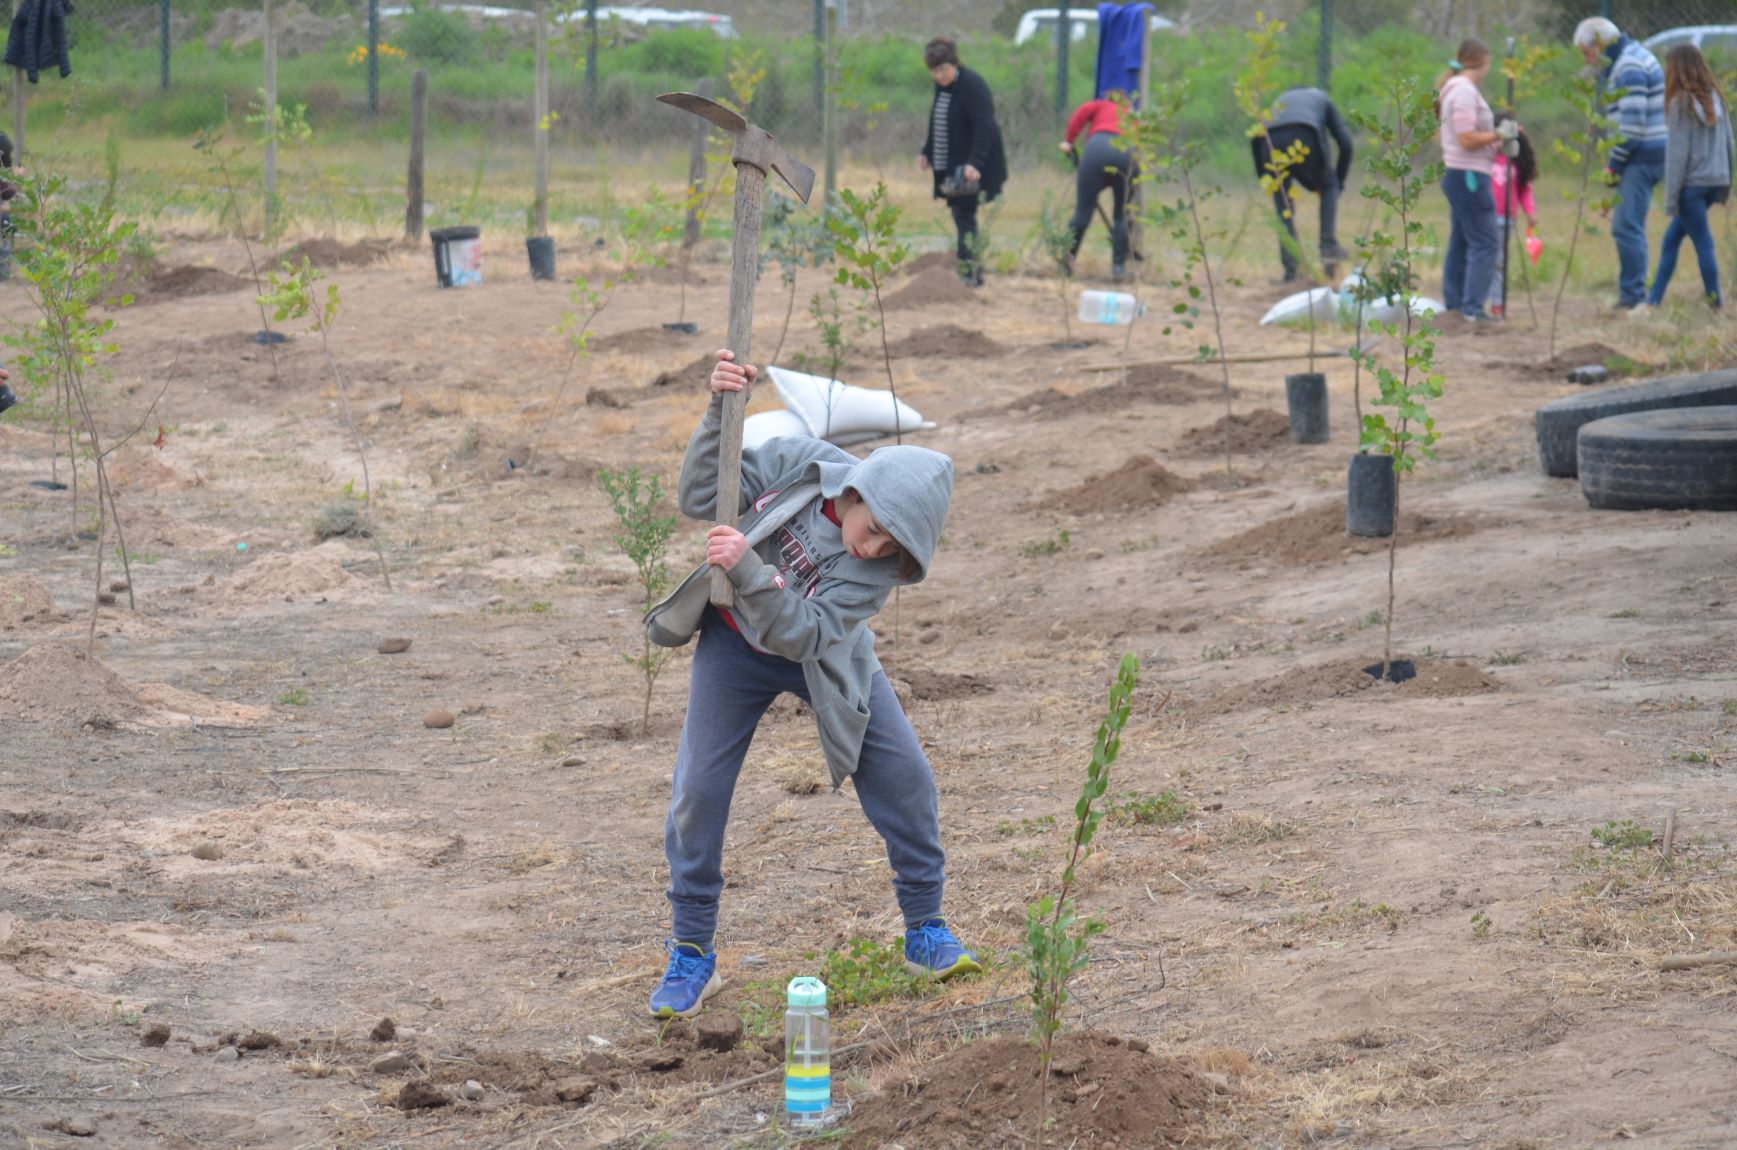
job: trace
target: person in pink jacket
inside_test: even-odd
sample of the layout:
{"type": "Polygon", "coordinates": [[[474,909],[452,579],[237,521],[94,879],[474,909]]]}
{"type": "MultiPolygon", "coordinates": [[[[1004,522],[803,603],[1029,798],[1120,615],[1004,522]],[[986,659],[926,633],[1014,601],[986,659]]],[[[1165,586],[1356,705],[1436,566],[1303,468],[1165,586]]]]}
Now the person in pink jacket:
{"type": "MultiPolygon", "coordinates": [[[[1537,226],[1537,217],[1533,188],[1538,172],[1536,155],[1528,136],[1521,130],[1515,138],[1515,155],[1510,156],[1501,151],[1492,159],[1491,184],[1498,225],[1505,237],[1510,205],[1524,216],[1528,233],[1537,226]]],[[[1505,316],[1506,295],[1502,263],[1499,259],[1489,295],[1489,310],[1492,315],[1505,316]]],[[[1506,111],[1496,114],[1495,121],[1497,129],[1513,117],[1506,111]]],[[[1509,259],[1526,258],[1523,244],[1519,256],[1510,255],[1509,259]]]]}

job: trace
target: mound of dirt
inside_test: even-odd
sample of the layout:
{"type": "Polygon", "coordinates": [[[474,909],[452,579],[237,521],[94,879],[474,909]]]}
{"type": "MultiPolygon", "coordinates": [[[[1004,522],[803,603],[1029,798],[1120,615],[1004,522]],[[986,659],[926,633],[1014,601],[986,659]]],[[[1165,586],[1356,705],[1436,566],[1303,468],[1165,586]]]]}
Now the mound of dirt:
{"type": "Polygon", "coordinates": [[[281,260],[297,268],[304,258],[315,268],[329,270],[344,266],[366,266],[385,261],[398,245],[394,241],[385,239],[365,239],[346,244],[333,239],[317,238],[297,243],[282,254],[281,260]]]}
{"type": "Polygon", "coordinates": [[[992,692],[994,688],[990,682],[971,674],[953,674],[924,667],[899,664],[893,674],[907,685],[913,698],[925,701],[943,701],[974,696],[992,692]]]}
{"type": "Polygon", "coordinates": [[[677,331],[666,330],[659,325],[632,329],[589,341],[589,350],[594,353],[622,353],[638,355],[648,355],[665,351],[672,348],[699,346],[702,337],[677,331]]]}
{"type": "Polygon", "coordinates": [[[715,355],[707,352],[684,366],[673,370],[660,372],[652,378],[648,386],[658,388],[674,386],[683,387],[690,385],[697,389],[704,387],[716,361],[715,355]]]}
{"type": "Polygon", "coordinates": [[[1291,444],[1288,416],[1270,409],[1260,408],[1252,411],[1222,416],[1210,425],[1193,428],[1183,433],[1178,451],[1193,456],[1221,455],[1225,449],[1227,422],[1232,452],[1236,454],[1259,454],[1269,452],[1291,444]]]}
{"type": "Polygon", "coordinates": [[[1137,455],[1131,457],[1118,469],[1090,479],[1078,486],[1058,493],[1042,503],[1041,507],[1079,515],[1143,509],[1162,505],[1175,495],[1191,490],[1194,485],[1191,481],[1172,472],[1148,455],[1137,455]]]}
{"type": "Polygon", "coordinates": [[[206,479],[196,471],[185,470],[168,461],[156,448],[130,445],[116,453],[107,466],[108,479],[117,490],[176,491],[203,486],[206,479]]]}
{"type": "MultiPolygon", "coordinates": [[[[1273,564],[1298,566],[1335,561],[1349,554],[1367,554],[1387,550],[1388,540],[1347,535],[1345,502],[1335,500],[1259,525],[1217,542],[1199,553],[1202,557],[1242,567],[1273,564]]],[[[1408,541],[1459,539],[1479,531],[1481,521],[1468,516],[1431,516],[1413,511],[1401,511],[1401,537],[1408,541]]]]}
{"type": "Polygon", "coordinates": [[[316,551],[268,556],[257,560],[231,578],[223,585],[222,592],[227,599],[248,602],[261,602],[298,599],[344,591],[354,587],[361,582],[349,573],[334,556],[316,551]]]}
{"type": "Polygon", "coordinates": [[[884,299],[884,306],[888,309],[933,308],[939,309],[959,306],[977,300],[974,290],[963,283],[954,269],[931,267],[911,276],[906,283],[884,299]]]}
{"type": "Polygon", "coordinates": [[[406,864],[423,866],[451,840],[447,835],[411,833],[392,826],[396,817],[342,800],[266,800],[249,806],[215,809],[183,817],[146,819],[114,832],[110,837],[161,858],[190,861],[164,864],[172,869],[203,870],[191,852],[202,843],[218,843],[224,867],[284,868],[300,871],[341,871],[374,872],[406,864]]]}
{"type": "MultiPolygon", "coordinates": [[[[1254,707],[1266,707],[1311,702],[1350,695],[1375,687],[1377,680],[1363,669],[1380,661],[1379,653],[1340,660],[1310,668],[1294,668],[1281,675],[1249,685],[1236,687],[1204,703],[1203,711],[1214,714],[1254,707]]],[[[1499,688],[1495,680],[1464,660],[1416,659],[1417,676],[1392,688],[1407,698],[1433,698],[1456,697],[1493,692],[1499,688]]]]}
{"type": "Polygon", "coordinates": [[[1114,382],[1071,395],[1051,387],[1023,396],[1002,407],[987,409],[981,414],[1025,413],[1047,420],[1078,415],[1102,415],[1124,410],[1137,403],[1180,405],[1222,398],[1222,391],[1217,383],[1186,371],[1163,365],[1148,364],[1130,367],[1125,382],[1113,376],[1114,382]]]}
{"type": "Polygon", "coordinates": [[[900,357],[937,358],[992,358],[1005,355],[1008,349],[977,331],[952,324],[923,328],[890,345],[891,354],[900,357]]]}
{"type": "Polygon", "coordinates": [[[908,276],[914,276],[937,269],[957,274],[958,260],[956,254],[950,251],[932,251],[919,256],[905,264],[901,270],[908,276]]]}
{"type": "Polygon", "coordinates": [[[211,267],[182,265],[172,267],[158,268],[141,281],[134,281],[129,286],[135,298],[135,303],[146,303],[255,289],[252,279],[211,267]]]}
{"type": "Polygon", "coordinates": [[[154,506],[141,509],[129,509],[122,522],[129,548],[141,551],[183,548],[198,550],[224,547],[234,542],[235,537],[221,530],[180,519],[154,506]]]}
{"type": "Polygon", "coordinates": [[[1652,368],[1633,359],[1622,352],[1603,343],[1593,341],[1562,350],[1555,357],[1543,361],[1519,362],[1514,366],[1532,378],[1563,379],[1572,369],[1590,365],[1603,365],[1621,368],[1625,365],[1631,365],[1629,370],[1612,370],[1612,376],[1647,374],[1652,368]]]}
{"type": "MultiPolygon", "coordinates": [[[[898,1144],[936,1148],[1030,1145],[1040,1119],[1038,1049],[1024,1038],[1005,1036],[962,1045],[921,1068],[908,1080],[860,1103],[852,1114],[845,1145],[853,1150],[869,1150],[898,1144]]],[[[1050,1068],[1049,1101],[1053,1122],[1047,1133],[1048,1144],[1060,1147],[1165,1147],[1181,1143],[1213,1096],[1213,1087],[1182,1061],[1160,1058],[1113,1035],[1089,1031],[1058,1036],[1050,1068]]]]}
{"type": "Polygon", "coordinates": [[[82,724],[92,721],[109,724],[140,717],[146,709],[131,686],[111,670],[79,648],[59,643],[39,643],[0,668],[0,718],[82,724]]]}
{"type": "Polygon", "coordinates": [[[42,584],[26,576],[0,576],[0,632],[29,629],[61,622],[66,618],[55,606],[52,596],[42,584]]]}

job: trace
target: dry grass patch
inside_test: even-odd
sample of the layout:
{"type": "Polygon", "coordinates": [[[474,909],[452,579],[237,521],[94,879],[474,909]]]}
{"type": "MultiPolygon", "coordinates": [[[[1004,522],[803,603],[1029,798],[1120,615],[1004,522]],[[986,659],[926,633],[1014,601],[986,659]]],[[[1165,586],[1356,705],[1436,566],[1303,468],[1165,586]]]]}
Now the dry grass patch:
{"type": "Polygon", "coordinates": [[[1737,993],[1737,963],[1719,963],[1666,973],[1659,966],[1667,956],[1737,950],[1737,857],[1727,844],[1700,839],[1675,845],[1671,858],[1664,857],[1662,841],[1632,821],[1596,828],[1593,842],[1575,845],[1564,868],[1576,881],[1571,893],[1546,899],[1537,910],[1528,931],[1561,961],[1555,982],[1571,993],[1627,999],[1677,990],[1704,995],[1737,993]]]}

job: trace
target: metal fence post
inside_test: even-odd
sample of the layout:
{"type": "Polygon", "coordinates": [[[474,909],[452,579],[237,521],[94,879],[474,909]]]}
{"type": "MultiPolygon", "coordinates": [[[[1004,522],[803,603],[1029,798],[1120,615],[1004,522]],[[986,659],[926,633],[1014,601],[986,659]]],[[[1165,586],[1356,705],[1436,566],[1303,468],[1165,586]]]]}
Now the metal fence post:
{"type": "Polygon", "coordinates": [[[367,33],[367,102],[369,116],[375,116],[378,111],[378,62],[380,38],[379,33],[379,0],[368,0],[367,33]]]}
{"type": "Polygon", "coordinates": [[[539,0],[536,10],[534,81],[534,117],[536,121],[534,139],[535,188],[533,233],[540,237],[548,235],[549,135],[549,80],[547,26],[547,5],[545,0],[539,0]]]}
{"type": "Polygon", "coordinates": [[[276,117],[278,104],[277,65],[274,0],[264,0],[265,23],[263,49],[265,114],[267,118],[263,155],[264,213],[264,234],[269,235],[273,232],[277,191],[277,122],[276,117]]]}
{"type": "Polygon", "coordinates": [[[411,120],[411,136],[407,176],[407,193],[405,239],[409,242],[419,242],[424,227],[424,152],[427,112],[427,70],[419,68],[413,74],[411,120]]]}
{"type": "Polygon", "coordinates": [[[597,0],[587,0],[587,38],[585,68],[586,110],[595,127],[598,83],[598,44],[599,36],[597,8],[597,0]]]}
{"type": "Polygon", "coordinates": [[[1318,79],[1317,86],[1324,92],[1330,92],[1331,72],[1332,12],[1331,0],[1320,0],[1319,11],[1318,56],[1318,79]]]}
{"type": "Polygon", "coordinates": [[[168,91],[170,84],[170,0],[160,0],[160,90],[168,91]]]}
{"type": "Polygon", "coordinates": [[[1057,9],[1057,66],[1055,100],[1058,125],[1065,124],[1069,114],[1068,99],[1068,65],[1071,30],[1067,0],[1061,0],[1057,9]]]}

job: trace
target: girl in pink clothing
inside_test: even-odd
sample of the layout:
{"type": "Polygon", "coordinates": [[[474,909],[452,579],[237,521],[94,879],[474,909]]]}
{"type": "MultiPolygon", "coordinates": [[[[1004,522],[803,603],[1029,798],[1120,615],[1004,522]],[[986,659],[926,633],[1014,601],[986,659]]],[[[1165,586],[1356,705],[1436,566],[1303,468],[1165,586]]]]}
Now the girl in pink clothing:
{"type": "MultiPolygon", "coordinates": [[[[1528,136],[1521,130],[1515,138],[1516,154],[1511,157],[1499,151],[1492,161],[1491,175],[1492,193],[1499,228],[1504,228],[1511,203],[1525,217],[1528,233],[1537,226],[1536,207],[1533,189],[1538,170],[1535,152],[1528,136]],[[1514,190],[1508,189],[1511,180],[1514,190]]],[[[1489,300],[1491,315],[1505,316],[1505,284],[1501,265],[1499,261],[1493,278],[1489,300]]],[[[1499,132],[1503,124],[1513,119],[1511,114],[1505,111],[1495,115],[1495,126],[1499,132]]],[[[1519,258],[1526,258],[1522,244],[1519,258]]]]}

